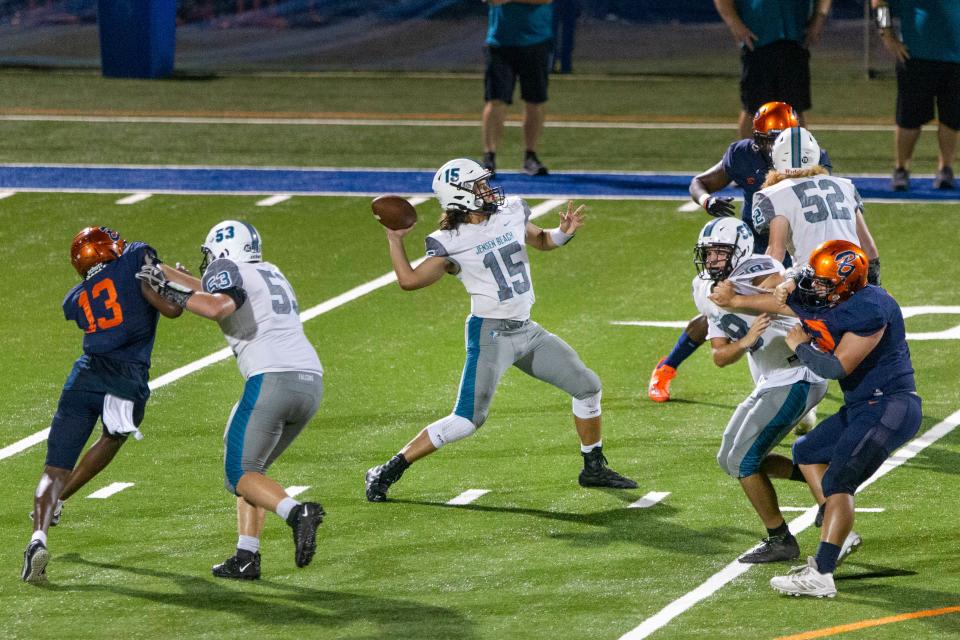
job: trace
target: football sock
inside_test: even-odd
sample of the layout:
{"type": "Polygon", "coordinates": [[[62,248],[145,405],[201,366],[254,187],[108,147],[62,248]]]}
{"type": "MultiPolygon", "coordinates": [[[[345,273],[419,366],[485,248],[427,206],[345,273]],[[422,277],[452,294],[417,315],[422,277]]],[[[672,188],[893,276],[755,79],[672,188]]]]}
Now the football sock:
{"type": "Polygon", "coordinates": [[[790,474],[789,480],[794,481],[806,481],[800,469],[799,465],[795,464],[792,467],[791,476],[790,474]]]}
{"type": "Polygon", "coordinates": [[[260,542],[259,538],[251,536],[239,535],[237,546],[238,551],[242,550],[253,554],[258,552],[260,547],[260,542]]]}
{"type": "Polygon", "coordinates": [[[602,439],[591,445],[585,445],[581,444],[580,449],[583,454],[591,453],[595,449],[602,447],[602,439]]]}
{"type": "Polygon", "coordinates": [[[286,496],[278,505],[276,511],[277,515],[286,520],[292,510],[296,508],[300,503],[292,498],[286,496]]]}
{"type": "Polygon", "coordinates": [[[495,152],[485,152],[484,155],[484,162],[496,163],[495,162],[495,156],[496,156],[495,152]]]}
{"type": "Polygon", "coordinates": [[[47,534],[40,530],[38,530],[33,532],[31,539],[31,543],[35,540],[39,540],[45,547],[47,543],[47,534]]]}
{"type": "Polygon", "coordinates": [[[789,533],[789,529],[785,521],[781,525],[773,529],[767,528],[768,536],[771,537],[781,537],[789,533]]]}
{"type": "Polygon", "coordinates": [[[527,149],[525,153],[525,159],[536,159],[537,157],[536,152],[533,150],[527,149]]]}
{"type": "Polygon", "coordinates": [[[841,547],[830,543],[822,541],[819,545],[816,556],[818,570],[821,574],[832,573],[835,571],[841,547]]]}
{"type": "Polygon", "coordinates": [[[679,367],[681,363],[696,351],[701,345],[691,340],[685,330],[678,339],[675,345],[662,364],[673,367],[675,369],[679,367]]]}

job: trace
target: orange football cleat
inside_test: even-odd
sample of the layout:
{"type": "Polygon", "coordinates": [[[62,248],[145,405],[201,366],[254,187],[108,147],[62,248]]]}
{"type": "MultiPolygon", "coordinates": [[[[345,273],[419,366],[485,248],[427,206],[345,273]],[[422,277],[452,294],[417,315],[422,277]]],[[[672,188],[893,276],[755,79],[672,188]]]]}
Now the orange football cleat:
{"type": "Polygon", "coordinates": [[[674,367],[664,364],[666,357],[661,358],[651,375],[648,390],[648,397],[655,402],[665,402],[669,401],[670,397],[669,389],[670,383],[677,373],[674,367]]]}

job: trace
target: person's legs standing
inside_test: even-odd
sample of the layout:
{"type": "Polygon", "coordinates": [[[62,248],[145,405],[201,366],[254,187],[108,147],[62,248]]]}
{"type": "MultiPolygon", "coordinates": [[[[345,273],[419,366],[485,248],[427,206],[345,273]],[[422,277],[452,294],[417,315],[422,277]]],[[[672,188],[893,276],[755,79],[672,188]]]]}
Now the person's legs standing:
{"type": "Polygon", "coordinates": [[[507,107],[511,104],[516,80],[516,75],[511,61],[510,48],[504,47],[486,46],[485,51],[486,66],[484,84],[484,107],[482,115],[482,131],[484,154],[482,165],[488,170],[495,174],[496,168],[496,153],[503,136],[504,126],[507,113],[507,107]]]}

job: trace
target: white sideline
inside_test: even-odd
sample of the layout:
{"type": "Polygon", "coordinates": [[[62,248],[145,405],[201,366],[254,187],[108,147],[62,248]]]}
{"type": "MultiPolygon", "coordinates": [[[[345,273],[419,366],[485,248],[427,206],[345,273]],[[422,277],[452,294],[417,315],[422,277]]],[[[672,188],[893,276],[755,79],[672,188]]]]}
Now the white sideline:
{"type": "Polygon", "coordinates": [[[273,206],[280,203],[290,199],[292,195],[278,194],[266,198],[259,201],[255,203],[255,206],[262,207],[266,207],[273,206]]]}
{"type": "Polygon", "coordinates": [[[477,489],[471,489],[463,492],[454,498],[445,503],[448,505],[465,505],[470,503],[490,492],[489,490],[477,489]]]}
{"type": "Polygon", "coordinates": [[[130,487],[134,486],[134,483],[130,482],[114,482],[109,485],[96,491],[88,496],[86,497],[89,499],[105,499],[130,487]]]}
{"type": "MultiPolygon", "coordinates": [[[[804,512],[806,511],[811,507],[809,507],[780,506],[780,512],[804,512]]],[[[868,507],[860,508],[854,508],[856,513],[881,513],[885,511],[885,508],[872,508],[868,507]]]]}
{"type": "MultiPolygon", "coordinates": [[[[396,281],[396,275],[392,271],[304,311],[300,315],[301,322],[305,322],[396,281]]],[[[155,390],[232,356],[232,352],[229,346],[160,376],[150,381],[149,386],[151,390],[155,390]]],[[[45,440],[49,432],[49,427],[0,449],[0,461],[7,458],[45,440]]],[[[532,207],[530,219],[534,219],[547,213],[564,204],[565,200],[551,199],[532,207]]],[[[415,267],[424,261],[424,256],[411,263],[415,267]]]]}
{"type": "Polygon", "coordinates": [[[628,505],[627,508],[649,508],[660,502],[668,496],[670,495],[670,492],[649,492],[640,499],[628,505]]]}
{"type": "Polygon", "coordinates": [[[151,197],[152,193],[140,192],[142,193],[135,193],[126,197],[117,200],[115,204],[120,205],[132,205],[147,199],[151,197]]]}
{"type": "MultiPolygon", "coordinates": [[[[710,596],[724,586],[750,569],[753,565],[740,563],[735,560],[695,589],[669,604],[656,614],[622,636],[620,640],[638,640],[646,638],[701,601],[710,596]]],[[[858,494],[874,482],[915,456],[921,451],[952,431],[960,424],[960,409],[893,453],[870,478],[865,481],[857,490],[858,494]]],[[[817,511],[817,507],[811,507],[789,523],[791,531],[795,536],[813,524],[817,511]]]]}

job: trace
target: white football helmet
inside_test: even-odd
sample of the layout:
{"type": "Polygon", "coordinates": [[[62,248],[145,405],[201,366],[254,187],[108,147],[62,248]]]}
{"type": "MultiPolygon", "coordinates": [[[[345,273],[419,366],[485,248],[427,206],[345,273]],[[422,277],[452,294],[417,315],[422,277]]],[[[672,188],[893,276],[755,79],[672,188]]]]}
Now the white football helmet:
{"type": "Polygon", "coordinates": [[[501,187],[491,188],[488,183],[492,173],[473,160],[461,158],[448,161],[436,173],[431,186],[443,210],[458,209],[464,211],[493,214],[504,201],[503,191],[501,187]]]}
{"type": "Polygon", "coordinates": [[[741,261],[753,254],[754,242],[753,234],[747,225],[740,220],[730,217],[723,217],[706,223],[699,235],[694,254],[694,262],[700,279],[708,279],[718,282],[728,277],[741,261]],[[722,263],[717,263],[717,257],[707,255],[711,251],[726,251],[726,260],[722,263]]]}
{"type": "Polygon", "coordinates": [[[782,131],[777,137],[773,144],[771,151],[772,164],[778,173],[787,174],[819,165],[821,153],[820,147],[816,140],[809,131],[801,127],[792,127],[782,131]]]}
{"type": "Polygon", "coordinates": [[[211,228],[201,248],[203,258],[200,268],[202,274],[205,270],[209,263],[220,258],[228,258],[236,262],[261,262],[261,249],[260,236],[254,227],[247,223],[235,220],[225,220],[218,223],[211,228]]]}

